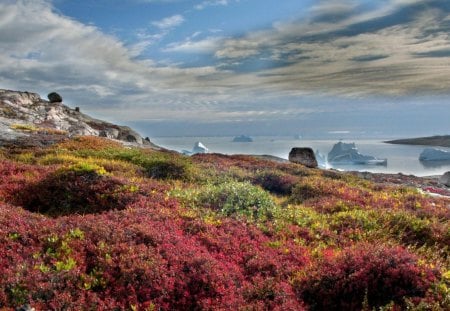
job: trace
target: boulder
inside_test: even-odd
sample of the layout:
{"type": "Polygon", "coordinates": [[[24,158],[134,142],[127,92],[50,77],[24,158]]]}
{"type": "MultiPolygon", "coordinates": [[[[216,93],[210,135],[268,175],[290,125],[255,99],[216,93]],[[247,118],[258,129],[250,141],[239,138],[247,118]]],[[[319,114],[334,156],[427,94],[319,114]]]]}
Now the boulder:
{"type": "Polygon", "coordinates": [[[292,148],[292,149],[289,154],[289,161],[295,163],[301,164],[307,167],[313,168],[317,168],[318,164],[313,151],[311,148],[305,147],[307,148],[292,148]]]}
{"type": "Polygon", "coordinates": [[[447,171],[447,172],[443,174],[440,178],[440,183],[448,187],[450,187],[450,171],[447,171]]]}
{"type": "Polygon", "coordinates": [[[48,98],[51,103],[61,103],[63,100],[61,96],[57,93],[56,92],[52,92],[47,95],[48,98]]]}

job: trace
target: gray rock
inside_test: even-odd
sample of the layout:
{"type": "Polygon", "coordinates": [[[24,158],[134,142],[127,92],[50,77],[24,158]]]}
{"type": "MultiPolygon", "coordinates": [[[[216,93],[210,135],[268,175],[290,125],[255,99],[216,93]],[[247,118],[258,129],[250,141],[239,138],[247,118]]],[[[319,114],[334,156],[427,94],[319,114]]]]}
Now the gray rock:
{"type": "Polygon", "coordinates": [[[63,100],[61,96],[57,93],[56,92],[52,92],[47,95],[48,98],[51,103],[61,103],[63,100]]]}
{"type": "Polygon", "coordinates": [[[313,151],[311,148],[305,147],[307,148],[292,148],[292,149],[289,154],[289,161],[295,163],[301,164],[308,167],[313,168],[317,168],[318,164],[313,151]]]}
{"type": "Polygon", "coordinates": [[[443,174],[440,178],[440,183],[448,187],[450,187],[450,171],[447,171],[447,172],[443,174]]]}

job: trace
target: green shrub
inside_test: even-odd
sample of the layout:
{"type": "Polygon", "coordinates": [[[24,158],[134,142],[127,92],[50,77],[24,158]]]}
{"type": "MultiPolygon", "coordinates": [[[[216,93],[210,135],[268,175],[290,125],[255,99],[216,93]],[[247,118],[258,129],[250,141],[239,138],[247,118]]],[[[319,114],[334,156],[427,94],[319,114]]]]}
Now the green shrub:
{"type": "Polygon", "coordinates": [[[247,182],[226,182],[219,185],[209,185],[204,187],[200,192],[198,196],[198,202],[204,206],[216,210],[220,211],[226,215],[244,215],[254,219],[262,217],[272,218],[272,210],[275,205],[269,194],[262,189],[247,182]]]}
{"type": "Polygon", "coordinates": [[[428,219],[422,219],[416,216],[410,214],[404,211],[400,211],[398,212],[391,213],[386,216],[390,228],[393,233],[399,236],[402,241],[409,244],[418,244],[420,245],[427,244],[431,245],[439,241],[438,237],[435,236],[433,232],[433,227],[431,221],[428,219]]]}

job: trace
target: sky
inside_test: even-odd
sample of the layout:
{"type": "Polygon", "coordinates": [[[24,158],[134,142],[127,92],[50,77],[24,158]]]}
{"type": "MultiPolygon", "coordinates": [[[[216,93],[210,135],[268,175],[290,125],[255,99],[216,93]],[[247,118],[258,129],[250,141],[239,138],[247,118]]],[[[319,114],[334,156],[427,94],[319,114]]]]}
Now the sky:
{"type": "Polygon", "coordinates": [[[96,117],[134,127],[145,136],[234,135],[301,135],[314,138],[346,133],[351,137],[404,137],[450,133],[450,2],[445,0],[200,0],[0,0],[0,88],[36,92],[44,97],[54,90],[62,95],[66,104],[96,117]]]}

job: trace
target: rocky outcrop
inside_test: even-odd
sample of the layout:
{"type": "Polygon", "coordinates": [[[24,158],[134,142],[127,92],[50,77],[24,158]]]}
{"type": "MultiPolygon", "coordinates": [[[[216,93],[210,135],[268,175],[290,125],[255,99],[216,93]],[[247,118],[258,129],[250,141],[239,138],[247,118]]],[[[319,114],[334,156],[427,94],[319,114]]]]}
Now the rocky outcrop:
{"type": "MultiPolygon", "coordinates": [[[[94,136],[99,136],[117,140],[132,145],[144,145],[157,147],[147,140],[143,139],[137,132],[126,126],[121,126],[93,118],[80,112],[79,110],[72,109],[58,102],[56,96],[49,96],[50,101],[42,100],[39,95],[34,93],[5,90],[0,89],[0,145],[13,140],[22,139],[35,134],[44,134],[64,136],[68,137],[89,135],[94,136]]],[[[55,94],[62,100],[61,96],[55,94]]]]}
{"type": "Polygon", "coordinates": [[[450,187],[450,171],[447,172],[440,177],[439,182],[447,187],[450,187]]]}
{"type": "Polygon", "coordinates": [[[311,148],[292,148],[292,149],[289,154],[289,161],[295,163],[301,164],[307,167],[313,168],[317,168],[318,164],[313,151],[311,148]]]}

